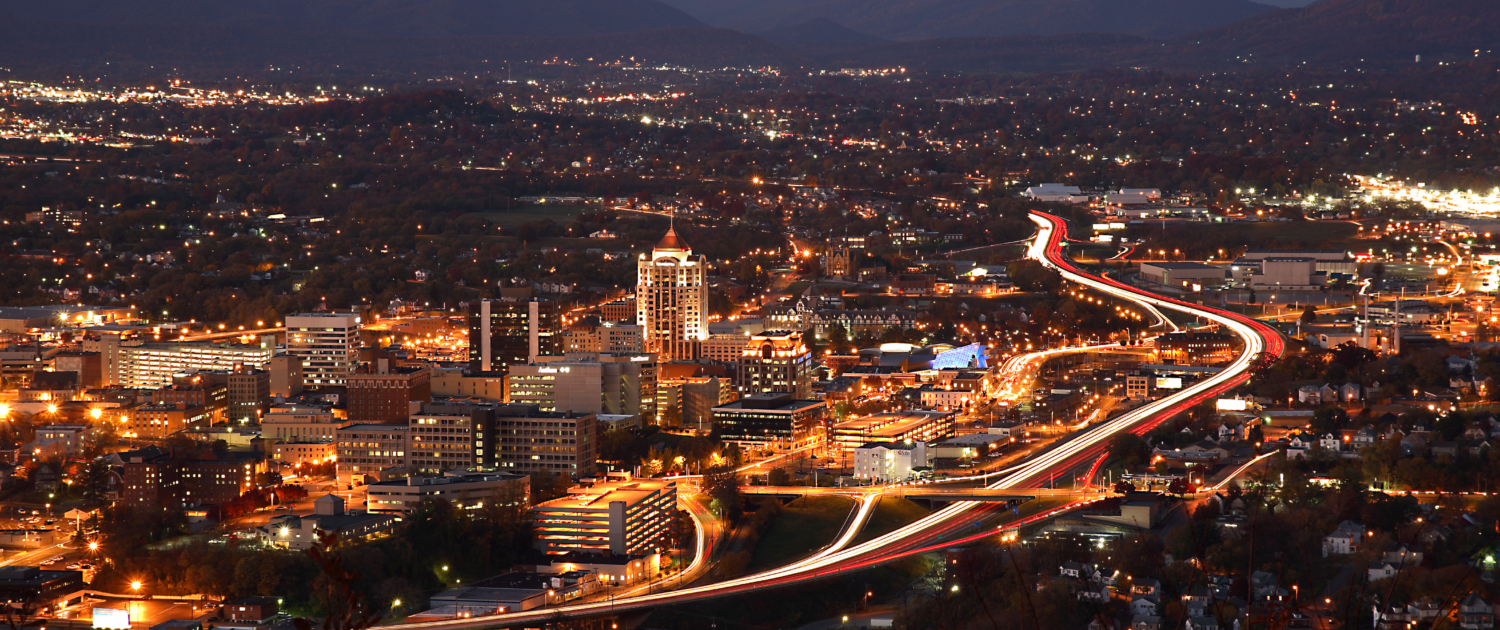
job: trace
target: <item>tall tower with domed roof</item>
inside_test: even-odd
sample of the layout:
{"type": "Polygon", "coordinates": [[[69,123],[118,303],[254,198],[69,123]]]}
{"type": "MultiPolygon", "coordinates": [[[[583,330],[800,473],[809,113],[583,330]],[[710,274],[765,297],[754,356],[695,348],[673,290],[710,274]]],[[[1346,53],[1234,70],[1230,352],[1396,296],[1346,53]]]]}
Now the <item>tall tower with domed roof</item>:
{"type": "Polygon", "coordinates": [[[705,257],[693,254],[689,246],[678,236],[673,226],[655,246],[650,256],[642,254],[638,262],[638,281],[636,295],[638,317],[647,351],[656,353],[660,362],[695,360],[700,356],[700,342],[708,337],[708,305],[705,257]]]}

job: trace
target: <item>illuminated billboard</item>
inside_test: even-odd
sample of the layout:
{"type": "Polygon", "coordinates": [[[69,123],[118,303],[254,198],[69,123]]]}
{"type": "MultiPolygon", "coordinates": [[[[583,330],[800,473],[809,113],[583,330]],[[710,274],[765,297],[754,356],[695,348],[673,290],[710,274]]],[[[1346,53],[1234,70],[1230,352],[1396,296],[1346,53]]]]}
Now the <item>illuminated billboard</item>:
{"type": "Polygon", "coordinates": [[[1231,398],[1229,399],[1218,399],[1216,402],[1216,409],[1220,411],[1244,411],[1248,409],[1249,401],[1231,398]]]}
{"type": "Polygon", "coordinates": [[[127,630],[131,627],[130,616],[128,610],[120,609],[94,607],[92,611],[92,628],[119,630],[127,630]]]}
{"type": "Polygon", "coordinates": [[[1183,386],[1182,378],[1178,377],[1161,377],[1156,379],[1156,387],[1160,389],[1181,389],[1183,386]]]}

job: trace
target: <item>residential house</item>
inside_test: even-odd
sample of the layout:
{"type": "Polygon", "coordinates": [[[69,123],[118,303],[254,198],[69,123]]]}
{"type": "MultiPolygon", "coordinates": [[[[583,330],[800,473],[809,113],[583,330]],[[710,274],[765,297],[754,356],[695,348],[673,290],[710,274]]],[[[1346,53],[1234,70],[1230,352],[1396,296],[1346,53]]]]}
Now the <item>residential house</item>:
{"type": "Polygon", "coordinates": [[[1398,572],[1398,567],[1390,562],[1379,561],[1369,563],[1367,570],[1367,580],[1372,582],[1378,580],[1394,577],[1398,572]]]}
{"type": "Polygon", "coordinates": [[[1162,592],[1160,581],[1155,579],[1147,578],[1139,578],[1132,581],[1131,593],[1134,595],[1142,595],[1156,597],[1160,597],[1162,592]]]}
{"type": "Polygon", "coordinates": [[[1475,593],[1470,593],[1459,603],[1458,610],[1459,627],[1468,630],[1486,630],[1494,628],[1495,615],[1493,606],[1487,602],[1475,593]]]}
{"type": "Polygon", "coordinates": [[[1324,557],[1331,555],[1346,555],[1354,553],[1363,539],[1365,532],[1362,525],[1348,521],[1343,521],[1336,527],[1335,531],[1324,537],[1322,548],[1324,557]]]}
{"type": "Polygon", "coordinates": [[[1153,615],[1139,614],[1135,614],[1130,625],[1130,630],[1161,630],[1162,621],[1160,617],[1153,615]]]}
{"type": "Polygon", "coordinates": [[[1353,383],[1347,383],[1340,387],[1340,393],[1341,397],[1344,402],[1355,402],[1363,399],[1363,389],[1359,384],[1353,383]]]}
{"type": "Polygon", "coordinates": [[[1382,559],[1386,562],[1393,564],[1399,567],[1410,567],[1420,565],[1425,554],[1425,550],[1420,545],[1408,545],[1402,544],[1391,550],[1385,552],[1382,559]]]}
{"type": "Polygon", "coordinates": [[[1322,403],[1320,387],[1312,385],[1303,386],[1298,389],[1298,402],[1310,405],[1318,405],[1322,403]]]}
{"type": "Polygon", "coordinates": [[[1342,398],[1341,393],[1341,389],[1330,384],[1326,384],[1319,389],[1319,394],[1320,400],[1329,403],[1335,403],[1340,402],[1342,398]]]}
{"type": "Polygon", "coordinates": [[[1203,615],[1189,617],[1184,627],[1188,630],[1220,630],[1220,625],[1215,617],[1203,615]]]}
{"type": "Polygon", "coordinates": [[[1159,599],[1155,596],[1146,596],[1138,595],[1133,597],[1129,605],[1130,612],[1134,615],[1155,615],[1159,606],[1159,599]]]}
{"type": "Polygon", "coordinates": [[[1111,594],[1107,586],[1100,584],[1092,585],[1080,590],[1075,594],[1079,601],[1104,604],[1109,602],[1111,598],[1111,594]]]}

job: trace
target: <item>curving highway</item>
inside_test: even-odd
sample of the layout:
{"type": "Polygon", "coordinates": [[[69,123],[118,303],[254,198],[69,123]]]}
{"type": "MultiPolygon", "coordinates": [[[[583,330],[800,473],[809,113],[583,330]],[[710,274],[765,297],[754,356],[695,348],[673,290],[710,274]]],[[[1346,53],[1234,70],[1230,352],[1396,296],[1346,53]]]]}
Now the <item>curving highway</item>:
{"type": "MultiPolygon", "coordinates": [[[[476,630],[551,621],[567,617],[600,616],[700,600],[789,585],[854,571],[960,542],[996,535],[992,528],[935,544],[939,540],[975,526],[994,504],[975,502],[956,502],[902,528],[856,545],[852,543],[877,503],[873,494],[864,497],[840,538],[814,555],[782,567],[726,581],[672,591],[617,598],[610,602],[589,602],[490,616],[381,626],[391,630],[476,630]]],[[[1031,216],[1040,229],[1028,254],[1059,273],[1068,280],[1147,307],[1177,311],[1217,323],[1242,339],[1244,346],[1239,356],[1224,370],[1177,393],[1133,409],[1015,467],[986,488],[996,490],[1029,488],[1045,483],[1049,476],[1078,469],[1096,470],[1111,438],[1123,432],[1143,433],[1167,419],[1246,381],[1250,369],[1261,354],[1280,355],[1282,341],[1271,328],[1237,314],[1165,298],[1081,271],[1061,252],[1067,226],[1055,216],[1035,213],[1031,216]]],[[[1080,504],[1076,502],[1027,519],[1045,518],[1080,504]]]]}

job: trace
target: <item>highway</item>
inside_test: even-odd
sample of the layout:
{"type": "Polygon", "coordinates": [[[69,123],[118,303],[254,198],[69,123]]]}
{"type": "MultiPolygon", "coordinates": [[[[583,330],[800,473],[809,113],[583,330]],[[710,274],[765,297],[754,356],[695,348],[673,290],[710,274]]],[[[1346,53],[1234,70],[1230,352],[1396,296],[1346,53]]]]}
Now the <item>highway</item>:
{"type": "MultiPolygon", "coordinates": [[[[1044,484],[1049,476],[1085,467],[1097,468],[1110,439],[1123,432],[1145,433],[1159,423],[1199,403],[1218,396],[1246,380],[1251,367],[1262,354],[1279,355],[1282,349],[1281,338],[1269,327],[1239,315],[1157,296],[1119,283],[1082,272],[1062,254],[1062,243],[1066,237],[1066,225],[1054,216],[1036,213],[1031,216],[1040,229],[1027,255],[1058,271],[1065,279],[1137,304],[1180,312],[1218,323],[1243,340],[1242,353],[1225,369],[1170,396],[1133,409],[1015,467],[987,487],[993,490],[1025,489],[1044,484]]],[[[850,546],[877,501],[862,496],[857,512],[838,540],[814,555],[782,567],[726,581],[667,592],[489,616],[381,626],[393,630],[443,629],[472,630],[548,622],[570,617],[601,616],[784,586],[854,571],[952,544],[956,541],[934,542],[977,525],[994,503],[958,501],[908,525],[865,542],[850,546]]],[[[975,540],[998,533],[993,529],[967,534],[962,540],[975,540]]],[[[1076,502],[1031,518],[1045,517],[1081,504],[1076,502]]]]}

